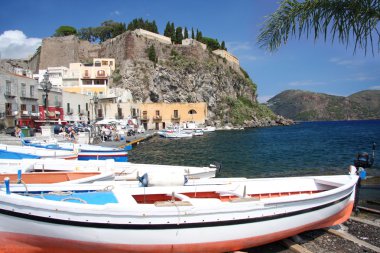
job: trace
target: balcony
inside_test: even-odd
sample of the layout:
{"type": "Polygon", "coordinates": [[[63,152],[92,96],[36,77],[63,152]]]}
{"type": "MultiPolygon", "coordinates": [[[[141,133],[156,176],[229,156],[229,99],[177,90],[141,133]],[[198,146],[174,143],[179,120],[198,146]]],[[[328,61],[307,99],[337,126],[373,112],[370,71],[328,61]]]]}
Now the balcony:
{"type": "Polygon", "coordinates": [[[12,98],[16,97],[16,95],[10,91],[5,91],[4,94],[7,98],[8,97],[12,98]]]}
{"type": "Polygon", "coordinates": [[[22,117],[28,117],[30,115],[29,111],[25,110],[23,110],[21,114],[22,117]]]}
{"type": "Polygon", "coordinates": [[[178,115],[172,115],[171,118],[173,120],[180,120],[180,115],[176,114],[178,115]]]}
{"type": "Polygon", "coordinates": [[[153,121],[161,121],[162,120],[162,116],[160,115],[156,115],[154,116],[153,117],[153,121]]]}
{"type": "Polygon", "coordinates": [[[142,114],[141,121],[149,121],[149,119],[148,115],[144,114],[143,116],[142,114]]]}

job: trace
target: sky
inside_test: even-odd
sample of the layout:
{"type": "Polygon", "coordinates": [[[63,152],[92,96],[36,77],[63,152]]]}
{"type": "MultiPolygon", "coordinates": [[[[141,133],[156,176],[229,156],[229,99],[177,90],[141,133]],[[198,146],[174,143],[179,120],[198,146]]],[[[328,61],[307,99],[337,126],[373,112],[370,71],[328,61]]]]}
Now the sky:
{"type": "Polygon", "coordinates": [[[278,51],[270,53],[259,47],[257,43],[257,37],[266,18],[278,8],[279,0],[193,0],[189,1],[177,0],[111,0],[107,1],[97,0],[69,0],[61,1],[41,0],[35,1],[25,0],[3,1],[0,10],[0,58],[26,58],[34,53],[36,48],[41,44],[42,39],[53,35],[56,29],[62,25],[72,26],[78,29],[86,27],[95,27],[107,20],[128,23],[136,18],[141,18],[151,21],[155,20],[160,33],[163,34],[167,21],[174,22],[175,26],[199,29],[204,36],[224,41],[229,52],[238,57],[241,67],[247,71],[253,82],[257,84],[259,101],[263,102],[285,90],[296,89],[325,93],[333,95],[346,96],[362,90],[373,89],[380,89],[380,61],[379,54],[366,53],[358,49],[354,54],[352,44],[347,47],[336,42],[308,39],[306,37],[290,39],[287,44],[280,47],[278,51]]]}

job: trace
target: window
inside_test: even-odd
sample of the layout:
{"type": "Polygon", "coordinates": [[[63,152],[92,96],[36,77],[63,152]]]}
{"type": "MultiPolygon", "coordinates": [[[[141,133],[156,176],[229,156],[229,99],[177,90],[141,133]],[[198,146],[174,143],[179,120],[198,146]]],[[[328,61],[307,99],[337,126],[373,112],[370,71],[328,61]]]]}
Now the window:
{"type": "Polygon", "coordinates": [[[113,66],[113,61],[110,61],[110,64],[108,65],[113,66]]]}
{"type": "Polygon", "coordinates": [[[106,84],[106,80],[102,79],[103,80],[94,80],[94,84],[97,85],[102,85],[106,84]]]}
{"type": "Polygon", "coordinates": [[[197,112],[193,109],[192,109],[187,113],[191,115],[193,114],[197,114],[197,112]]]}
{"type": "Polygon", "coordinates": [[[11,82],[7,80],[6,83],[6,95],[11,95],[11,82]]]}
{"type": "Polygon", "coordinates": [[[22,111],[26,111],[27,109],[26,108],[26,104],[21,104],[20,107],[21,112],[22,111]]]}
{"type": "Polygon", "coordinates": [[[12,104],[10,103],[5,103],[6,113],[7,116],[11,116],[12,114],[12,104]]]}
{"type": "Polygon", "coordinates": [[[71,112],[70,107],[70,103],[67,103],[67,113],[70,113],[71,112]]]}
{"type": "Polygon", "coordinates": [[[81,112],[81,109],[79,104],[78,106],[78,114],[82,113],[81,112]]]}
{"type": "Polygon", "coordinates": [[[21,97],[26,97],[26,85],[27,84],[23,83],[21,85],[21,97]]]}
{"type": "Polygon", "coordinates": [[[86,111],[88,111],[88,103],[86,103],[86,111]]]}
{"type": "Polygon", "coordinates": [[[100,67],[101,66],[101,62],[99,61],[95,61],[95,64],[93,64],[97,67],[100,67]]]}
{"type": "Polygon", "coordinates": [[[160,116],[160,111],[158,110],[156,110],[155,113],[156,116],[160,116]]]}
{"type": "Polygon", "coordinates": [[[30,97],[33,98],[34,96],[34,85],[31,85],[30,88],[30,97]]]}
{"type": "Polygon", "coordinates": [[[178,111],[178,110],[174,110],[174,118],[178,118],[178,114],[179,116],[178,111]]]}
{"type": "Polygon", "coordinates": [[[97,72],[97,76],[101,76],[101,77],[105,76],[105,71],[103,70],[98,70],[97,72]]]}
{"type": "Polygon", "coordinates": [[[37,106],[33,105],[31,107],[33,113],[36,112],[36,107],[37,106]]]}
{"type": "Polygon", "coordinates": [[[82,80],[82,84],[85,85],[92,85],[92,80],[82,80]]]}
{"type": "Polygon", "coordinates": [[[89,77],[89,71],[87,70],[85,70],[84,76],[87,77],[89,77]]]}
{"type": "Polygon", "coordinates": [[[106,65],[108,65],[108,61],[102,61],[102,65],[108,66],[106,65]]]}

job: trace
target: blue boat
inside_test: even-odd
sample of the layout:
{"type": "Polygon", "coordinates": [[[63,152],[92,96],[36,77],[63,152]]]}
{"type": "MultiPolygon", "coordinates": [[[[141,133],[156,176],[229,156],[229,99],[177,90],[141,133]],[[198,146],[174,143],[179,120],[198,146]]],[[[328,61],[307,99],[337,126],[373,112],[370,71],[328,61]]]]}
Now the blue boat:
{"type": "Polygon", "coordinates": [[[16,160],[23,159],[40,159],[40,156],[28,154],[13,152],[12,151],[0,150],[0,159],[18,159],[16,160]]]}
{"type": "Polygon", "coordinates": [[[78,160],[102,160],[113,159],[117,162],[128,162],[128,154],[127,150],[131,150],[131,146],[129,145],[124,149],[119,148],[105,147],[93,145],[83,144],[65,143],[44,141],[32,140],[27,140],[23,139],[22,141],[23,145],[27,146],[31,146],[49,149],[63,150],[78,151],[78,160]]]}

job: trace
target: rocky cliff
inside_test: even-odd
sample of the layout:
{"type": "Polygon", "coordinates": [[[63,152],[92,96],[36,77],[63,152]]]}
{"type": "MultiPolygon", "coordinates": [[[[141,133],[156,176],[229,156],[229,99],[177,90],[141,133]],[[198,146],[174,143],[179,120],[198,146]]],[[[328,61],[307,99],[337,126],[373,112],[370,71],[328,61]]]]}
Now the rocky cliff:
{"type": "Polygon", "coordinates": [[[299,90],[287,90],[277,95],[268,101],[268,106],[276,113],[285,117],[295,120],[305,121],[344,120],[373,119],[380,119],[380,90],[369,90],[358,92],[347,97],[330,95],[299,90]]]}

